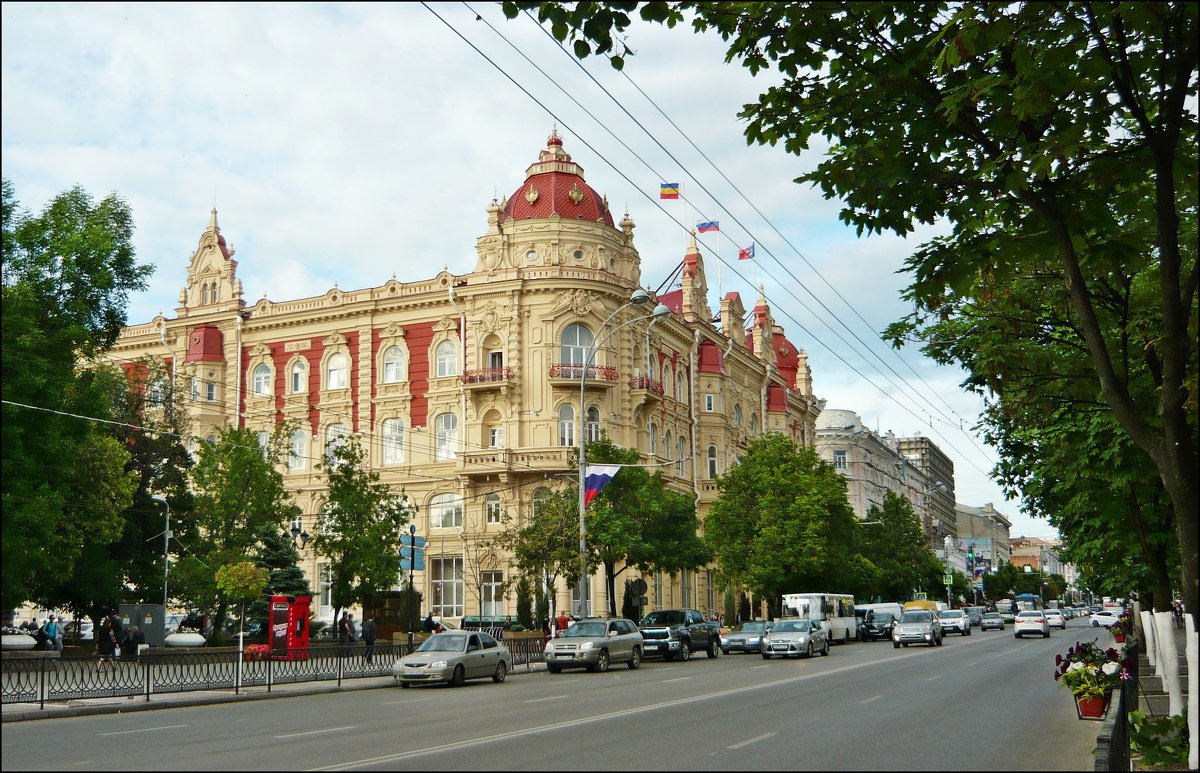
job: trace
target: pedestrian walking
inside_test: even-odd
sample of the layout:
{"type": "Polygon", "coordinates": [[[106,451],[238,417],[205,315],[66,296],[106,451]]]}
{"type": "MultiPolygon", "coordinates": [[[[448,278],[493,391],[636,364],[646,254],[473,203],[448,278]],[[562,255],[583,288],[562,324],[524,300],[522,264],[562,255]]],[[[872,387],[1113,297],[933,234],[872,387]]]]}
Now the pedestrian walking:
{"type": "Polygon", "coordinates": [[[102,671],[113,658],[116,652],[117,642],[116,635],[113,630],[114,616],[104,616],[101,621],[100,629],[95,634],[96,648],[99,658],[99,667],[102,671]]]}
{"type": "Polygon", "coordinates": [[[365,646],[365,659],[368,664],[373,663],[374,646],[377,632],[377,626],[372,616],[368,616],[362,625],[362,636],[365,646]]]}
{"type": "Polygon", "coordinates": [[[436,626],[431,610],[427,615],[423,622],[423,630],[427,633],[434,633],[436,626]]]}
{"type": "Polygon", "coordinates": [[[57,624],[54,641],[54,650],[58,652],[63,652],[63,641],[65,634],[66,624],[61,615],[56,620],[57,624]]]}
{"type": "Polygon", "coordinates": [[[345,657],[348,653],[353,631],[352,616],[347,612],[343,610],[343,614],[338,624],[339,650],[339,656],[345,657]]]}
{"type": "Polygon", "coordinates": [[[141,647],[146,641],[144,632],[137,626],[132,626],[127,633],[122,651],[123,656],[125,660],[133,662],[139,660],[141,647]]]}
{"type": "Polygon", "coordinates": [[[560,611],[555,621],[556,628],[555,635],[561,637],[563,633],[569,625],[569,620],[565,611],[560,611]]]}
{"type": "Polygon", "coordinates": [[[54,616],[52,614],[43,624],[39,630],[39,640],[41,649],[51,650],[55,649],[54,643],[57,636],[57,624],[54,616]]]}

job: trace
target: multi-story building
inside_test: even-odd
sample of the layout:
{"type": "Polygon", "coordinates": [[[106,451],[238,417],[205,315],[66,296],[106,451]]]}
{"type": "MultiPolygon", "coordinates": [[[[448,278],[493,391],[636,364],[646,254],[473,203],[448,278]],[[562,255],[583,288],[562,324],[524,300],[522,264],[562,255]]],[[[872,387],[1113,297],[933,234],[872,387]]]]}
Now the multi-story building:
{"type": "MultiPolygon", "coordinates": [[[[339,437],[358,432],[370,446],[370,464],[395,491],[404,491],[416,505],[415,526],[428,539],[426,569],[415,578],[434,614],[454,619],[464,614],[512,614],[516,603],[501,593],[511,566],[478,546],[521,521],[552,487],[566,485],[579,434],[595,440],[603,429],[616,444],[639,449],[645,463],[665,464],[669,486],[695,494],[701,519],[716,496],[715,478],[737,459],[751,437],[770,430],[785,433],[802,445],[813,445],[818,406],[805,353],[783,335],[761,293],[745,327],[746,311],[737,292],[721,297],[716,321],[709,303],[705,267],[694,237],[682,260],[682,286],[655,299],[673,312],[651,325],[646,307],[628,304],[643,280],[630,215],[615,223],[606,198],[593,190],[555,132],[513,195],[488,204],[474,271],[345,290],[335,287],[316,297],[245,303],[235,260],[213,212],[190,262],[175,314],[126,328],[110,356],[126,363],[144,356],[159,358],[192,384],[193,434],[207,438],[232,425],[267,432],[289,418],[300,426],[290,437],[285,482],[303,512],[297,527],[314,530],[326,481],[316,462],[339,437]],[[580,407],[580,379],[586,372],[586,402],[580,407]]],[[[717,610],[721,600],[710,569],[648,578],[650,607],[680,605],[717,610]]],[[[317,615],[330,616],[327,563],[306,549],[301,564],[320,593],[317,615]]],[[[605,609],[602,578],[592,577],[584,607],[605,609]]],[[[570,588],[557,588],[559,608],[579,608],[570,588]]],[[[438,263],[429,256],[396,256],[402,267],[438,263]]]]}
{"type": "Polygon", "coordinates": [[[948,537],[957,542],[959,538],[955,510],[955,474],[953,462],[939,447],[928,438],[920,436],[899,438],[896,444],[907,468],[917,470],[923,487],[920,493],[922,504],[921,511],[926,518],[925,527],[931,546],[935,549],[940,548],[948,537]]]}
{"type": "Polygon", "coordinates": [[[955,511],[959,541],[970,548],[974,556],[974,565],[978,575],[979,570],[990,571],[999,566],[1001,562],[1010,563],[1012,559],[1009,543],[1009,531],[1012,523],[990,503],[978,508],[956,502],[955,511]]]}
{"type": "Polygon", "coordinates": [[[1019,568],[1028,567],[1034,571],[1041,571],[1048,575],[1054,574],[1065,575],[1065,566],[1058,555],[1059,541],[1040,538],[1019,536],[1010,539],[1011,560],[1013,564],[1019,568]]]}

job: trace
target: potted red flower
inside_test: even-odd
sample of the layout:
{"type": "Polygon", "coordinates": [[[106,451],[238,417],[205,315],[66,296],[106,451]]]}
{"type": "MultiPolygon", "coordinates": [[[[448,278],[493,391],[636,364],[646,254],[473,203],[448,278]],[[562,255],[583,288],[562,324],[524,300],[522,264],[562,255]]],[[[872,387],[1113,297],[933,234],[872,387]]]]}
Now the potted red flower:
{"type": "Polygon", "coordinates": [[[1077,714],[1080,719],[1103,719],[1107,711],[1113,689],[1130,677],[1127,664],[1122,662],[1120,654],[1115,648],[1102,649],[1093,641],[1085,643],[1077,642],[1063,654],[1056,655],[1055,680],[1069,689],[1076,700],[1077,714]]]}

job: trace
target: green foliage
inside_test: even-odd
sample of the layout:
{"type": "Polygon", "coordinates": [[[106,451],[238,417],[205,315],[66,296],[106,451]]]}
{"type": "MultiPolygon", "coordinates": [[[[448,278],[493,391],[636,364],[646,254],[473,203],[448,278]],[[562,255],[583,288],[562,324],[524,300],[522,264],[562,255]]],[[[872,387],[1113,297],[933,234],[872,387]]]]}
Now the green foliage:
{"type": "MultiPolygon", "coordinates": [[[[719,496],[708,512],[705,525],[707,542],[717,556],[722,578],[737,586],[747,588],[769,600],[796,588],[837,588],[840,573],[851,563],[857,526],[846,495],[845,482],[830,464],[820,459],[812,449],[797,447],[791,439],[779,434],[768,434],[752,440],[743,459],[718,480],[719,496]]],[[[862,574],[867,564],[855,563],[857,574],[862,574]]]]}
{"type": "Polygon", "coordinates": [[[527,577],[521,577],[518,582],[516,588],[516,601],[517,617],[520,624],[528,628],[532,626],[532,594],[531,585],[527,577]]]}
{"type": "Polygon", "coordinates": [[[358,436],[352,435],[340,441],[319,467],[327,474],[328,486],[321,507],[321,525],[310,543],[315,553],[329,559],[332,579],[331,591],[335,612],[358,602],[368,605],[374,604],[379,594],[396,584],[400,571],[400,535],[410,516],[404,493],[394,494],[368,466],[366,452],[358,436]]]}
{"type": "Polygon", "coordinates": [[[220,567],[213,576],[219,590],[229,599],[243,602],[251,600],[261,595],[266,586],[269,579],[269,574],[267,570],[248,561],[244,561],[233,564],[227,564],[220,567]]]}
{"type": "Polygon", "coordinates": [[[623,586],[621,609],[621,616],[627,619],[634,620],[638,620],[637,609],[634,604],[635,600],[632,588],[632,579],[626,579],[623,586]]]}
{"type": "Polygon", "coordinates": [[[925,535],[919,518],[908,499],[890,490],[885,496],[883,504],[870,507],[864,523],[858,525],[857,549],[878,570],[878,580],[869,593],[859,593],[863,596],[878,595],[888,600],[906,600],[919,585],[929,588],[929,567],[936,559],[925,535]]]}
{"type": "Polygon", "coordinates": [[[112,345],[124,324],[129,293],[144,289],[150,268],[134,263],[131,215],[127,205],[114,194],[97,203],[79,186],[57,196],[36,217],[19,209],[10,180],[2,180],[3,298],[1,303],[3,434],[2,547],[4,571],[0,577],[0,599],[7,609],[51,594],[57,580],[71,575],[89,543],[111,541],[122,533],[122,512],[130,506],[135,482],[125,468],[129,452],[113,443],[107,428],[67,414],[107,418],[109,376],[94,361],[112,345]]]}
{"type": "Polygon", "coordinates": [[[538,621],[544,621],[549,619],[550,613],[550,600],[539,583],[534,601],[534,609],[538,621]]]}
{"type": "Polygon", "coordinates": [[[723,616],[727,625],[732,625],[737,618],[736,593],[732,587],[726,586],[723,592],[723,616]]]}
{"type": "MultiPolygon", "coordinates": [[[[256,563],[266,569],[270,574],[263,592],[266,596],[275,595],[311,596],[312,592],[306,576],[301,568],[297,565],[300,558],[298,551],[292,546],[290,537],[282,533],[267,531],[263,536],[256,552],[256,563]]],[[[265,632],[269,616],[269,602],[263,597],[252,602],[247,611],[250,620],[259,622],[265,632]]]]}
{"type": "Polygon", "coordinates": [[[1185,769],[1188,762],[1189,748],[1189,731],[1186,708],[1181,714],[1156,717],[1149,717],[1140,710],[1129,711],[1129,731],[1130,749],[1138,759],[1138,769],[1161,767],[1168,769],[1185,769]]]}

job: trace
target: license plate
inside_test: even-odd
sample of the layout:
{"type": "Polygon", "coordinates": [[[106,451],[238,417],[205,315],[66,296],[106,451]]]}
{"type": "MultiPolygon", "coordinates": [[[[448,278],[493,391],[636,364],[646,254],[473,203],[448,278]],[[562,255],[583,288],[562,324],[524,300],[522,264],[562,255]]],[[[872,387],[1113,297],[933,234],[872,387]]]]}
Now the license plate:
{"type": "Polygon", "coordinates": [[[404,675],[421,675],[424,673],[421,669],[415,668],[406,668],[402,671],[404,675]]]}

